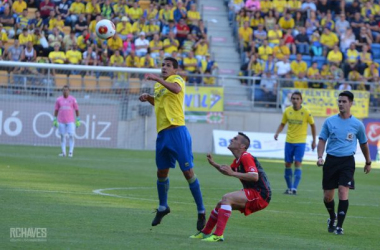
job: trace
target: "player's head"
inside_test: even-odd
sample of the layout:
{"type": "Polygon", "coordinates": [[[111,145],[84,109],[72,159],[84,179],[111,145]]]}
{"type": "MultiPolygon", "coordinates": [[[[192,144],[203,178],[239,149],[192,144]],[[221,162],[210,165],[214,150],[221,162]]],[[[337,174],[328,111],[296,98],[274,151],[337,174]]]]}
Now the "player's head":
{"type": "Polygon", "coordinates": [[[166,78],[177,73],[178,67],[179,66],[178,62],[175,58],[171,57],[166,57],[163,62],[162,65],[161,71],[162,77],[166,78]]]}
{"type": "Polygon", "coordinates": [[[250,140],[248,136],[241,132],[238,132],[238,135],[231,139],[229,144],[228,149],[232,151],[236,150],[239,151],[245,151],[249,148],[250,142],[250,140]]]}
{"type": "Polygon", "coordinates": [[[63,95],[65,98],[68,97],[70,90],[68,85],[64,85],[66,86],[63,86],[62,91],[63,91],[63,95]]]}
{"type": "Polygon", "coordinates": [[[301,92],[297,91],[296,91],[292,93],[291,97],[291,101],[294,109],[298,110],[301,107],[302,103],[302,96],[301,92]]]}
{"type": "Polygon", "coordinates": [[[354,100],[354,96],[352,92],[348,91],[344,91],[340,93],[338,99],[338,104],[339,110],[341,114],[349,113],[350,115],[350,109],[352,105],[354,100]]]}

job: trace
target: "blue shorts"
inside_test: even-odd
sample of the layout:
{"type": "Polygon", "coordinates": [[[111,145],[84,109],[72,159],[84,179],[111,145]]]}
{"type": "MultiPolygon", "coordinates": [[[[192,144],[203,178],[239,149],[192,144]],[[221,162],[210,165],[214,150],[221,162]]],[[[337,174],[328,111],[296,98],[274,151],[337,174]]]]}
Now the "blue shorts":
{"type": "Polygon", "coordinates": [[[293,159],[294,160],[298,162],[302,162],[303,157],[305,152],[306,143],[290,143],[286,142],[285,145],[285,162],[289,163],[293,163],[293,159]]]}
{"type": "Polygon", "coordinates": [[[162,169],[175,168],[177,160],[182,171],[186,171],[193,168],[192,139],[186,126],[180,126],[178,127],[163,130],[158,133],[156,143],[156,164],[158,169],[162,169]]]}

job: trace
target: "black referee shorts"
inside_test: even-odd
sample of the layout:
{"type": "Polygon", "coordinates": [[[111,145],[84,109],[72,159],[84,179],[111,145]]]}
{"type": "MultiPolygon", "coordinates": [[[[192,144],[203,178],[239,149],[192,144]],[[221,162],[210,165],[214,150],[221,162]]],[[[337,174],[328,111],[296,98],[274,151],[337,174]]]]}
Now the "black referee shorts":
{"type": "Polygon", "coordinates": [[[324,190],[329,190],[338,188],[339,185],[345,186],[354,189],[354,183],[355,161],[354,156],[336,157],[331,155],[327,155],[326,160],[323,166],[323,178],[322,185],[324,190]]]}

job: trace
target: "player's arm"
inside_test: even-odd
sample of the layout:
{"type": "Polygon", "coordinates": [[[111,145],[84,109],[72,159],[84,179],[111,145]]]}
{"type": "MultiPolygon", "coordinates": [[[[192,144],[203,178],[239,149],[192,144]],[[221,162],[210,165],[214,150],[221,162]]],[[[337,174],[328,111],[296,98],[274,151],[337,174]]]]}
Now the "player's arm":
{"type": "Polygon", "coordinates": [[[281,123],[278,128],[274,136],[274,139],[277,140],[278,138],[279,133],[284,129],[285,125],[284,123],[281,123]]]}
{"type": "Polygon", "coordinates": [[[312,148],[313,152],[316,147],[316,129],[315,122],[314,124],[310,124],[312,133],[313,140],[312,143],[312,146],[311,144],[312,148]]]}
{"type": "Polygon", "coordinates": [[[165,81],[164,79],[157,76],[153,74],[146,74],[146,79],[149,80],[153,80],[158,82],[171,92],[175,94],[178,94],[182,89],[182,87],[176,82],[174,82],[174,84],[170,82],[165,81]]]}
{"type": "Polygon", "coordinates": [[[319,141],[318,145],[317,150],[318,157],[317,166],[322,166],[324,163],[323,156],[325,149],[326,141],[320,138],[319,137],[319,141]]]}
{"type": "Polygon", "coordinates": [[[154,105],[154,97],[146,93],[143,93],[139,98],[139,99],[141,102],[145,102],[148,101],[153,107],[154,105]]]}
{"type": "Polygon", "coordinates": [[[365,166],[364,169],[364,171],[367,175],[371,170],[371,161],[368,145],[367,141],[366,143],[362,144],[360,144],[360,147],[363,154],[366,160],[365,166]]]}

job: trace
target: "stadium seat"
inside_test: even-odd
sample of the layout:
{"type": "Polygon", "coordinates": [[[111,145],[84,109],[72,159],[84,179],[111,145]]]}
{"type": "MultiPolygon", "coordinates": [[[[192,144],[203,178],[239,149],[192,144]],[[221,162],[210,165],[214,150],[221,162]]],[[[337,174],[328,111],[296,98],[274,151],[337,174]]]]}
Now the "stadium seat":
{"type": "Polygon", "coordinates": [[[150,4],[150,1],[144,0],[143,0],[139,1],[139,3],[140,7],[144,10],[149,8],[150,4]]]}
{"type": "Polygon", "coordinates": [[[140,93],[141,81],[139,78],[130,78],[129,81],[129,93],[134,94],[138,94],[140,93]]]}
{"type": "Polygon", "coordinates": [[[290,62],[296,60],[296,55],[295,54],[291,54],[290,56],[289,54],[289,60],[290,62]]]}
{"type": "Polygon", "coordinates": [[[85,76],[83,80],[84,84],[84,87],[86,91],[93,91],[97,90],[98,86],[97,85],[97,80],[95,76],[85,76]]]}
{"type": "Polygon", "coordinates": [[[66,85],[67,85],[68,79],[67,75],[65,74],[56,74],[55,77],[55,85],[57,88],[61,88],[66,85]]]}
{"type": "Polygon", "coordinates": [[[310,67],[312,63],[312,59],[311,56],[307,55],[303,55],[302,58],[302,60],[306,62],[308,67],[310,67]]]}
{"type": "Polygon", "coordinates": [[[27,18],[30,20],[35,18],[35,13],[37,9],[35,8],[28,8],[28,11],[27,18]]]}
{"type": "Polygon", "coordinates": [[[70,75],[69,80],[69,85],[71,89],[82,89],[82,83],[83,79],[82,75],[70,75]]]}
{"type": "Polygon", "coordinates": [[[371,46],[371,48],[373,55],[374,59],[380,59],[380,44],[373,43],[371,46]]]}
{"type": "Polygon", "coordinates": [[[0,86],[4,86],[8,85],[9,81],[9,75],[7,71],[5,71],[1,70],[0,73],[0,86]]]}
{"type": "Polygon", "coordinates": [[[314,56],[312,59],[313,62],[317,62],[318,66],[318,70],[319,69],[321,70],[323,65],[326,61],[326,58],[322,56],[314,56]]]}
{"type": "Polygon", "coordinates": [[[103,91],[107,92],[108,91],[112,89],[113,84],[113,80],[108,76],[100,76],[98,79],[98,85],[100,90],[103,91]]]}

